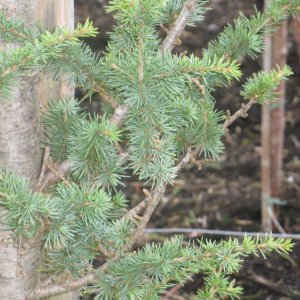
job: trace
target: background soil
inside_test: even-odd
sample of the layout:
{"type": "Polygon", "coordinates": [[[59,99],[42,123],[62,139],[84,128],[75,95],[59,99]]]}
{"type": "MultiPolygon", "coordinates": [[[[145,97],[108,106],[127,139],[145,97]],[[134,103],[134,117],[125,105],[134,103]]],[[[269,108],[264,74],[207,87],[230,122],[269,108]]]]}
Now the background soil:
{"type": "MultiPolygon", "coordinates": [[[[176,180],[174,186],[169,188],[166,194],[168,205],[162,204],[157,210],[148,227],[179,227],[216,229],[246,231],[260,231],[260,128],[261,108],[257,106],[252,108],[247,119],[238,120],[230,129],[229,133],[224,137],[224,141],[226,149],[221,161],[207,164],[199,171],[197,167],[190,165],[176,180]]],[[[299,58],[296,45],[290,32],[288,44],[289,51],[288,64],[293,68],[294,74],[287,84],[286,127],[284,159],[284,186],[281,199],[287,202],[281,209],[280,221],[286,232],[300,233],[300,118],[300,71],[299,58]]],[[[296,245],[291,257],[271,255],[267,261],[260,258],[252,258],[247,261],[242,271],[235,276],[238,284],[245,287],[245,296],[241,299],[265,299],[269,300],[300,299],[300,242],[295,241],[296,245]]],[[[261,9],[264,1],[213,0],[209,2],[213,8],[206,16],[206,20],[195,27],[188,27],[182,37],[182,45],[174,50],[180,52],[186,50],[201,57],[201,50],[207,46],[208,41],[216,37],[225,25],[233,20],[241,10],[246,16],[254,12],[254,5],[261,9]]],[[[109,38],[107,32],[111,31],[114,21],[111,15],[106,14],[104,10],[107,0],[76,0],[76,20],[83,23],[88,16],[94,21],[94,25],[100,29],[100,35],[95,39],[86,41],[97,51],[103,51],[109,38]]],[[[232,84],[230,88],[216,90],[216,101],[218,109],[228,109],[234,111],[240,108],[241,102],[239,92],[243,80],[232,84]]],[[[194,280],[186,284],[185,288],[175,287],[168,299],[192,299],[192,295],[201,284],[201,277],[195,276],[194,280]]],[[[126,193],[130,194],[133,204],[143,198],[142,189],[139,183],[132,180],[127,188],[126,193]]],[[[245,77],[261,68],[261,60],[245,59],[242,64],[245,77]]],[[[96,109],[99,105],[99,100],[96,96],[91,103],[89,109],[96,109]]],[[[166,236],[148,235],[144,237],[159,241],[163,240],[166,236]]],[[[190,238],[195,236],[186,236],[190,238]]]]}

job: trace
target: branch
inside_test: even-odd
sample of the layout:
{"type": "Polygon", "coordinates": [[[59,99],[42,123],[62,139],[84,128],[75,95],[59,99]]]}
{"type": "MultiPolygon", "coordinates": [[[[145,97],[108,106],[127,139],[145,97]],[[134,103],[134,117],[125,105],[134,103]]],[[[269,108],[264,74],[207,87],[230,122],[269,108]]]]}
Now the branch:
{"type": "MultiPolygon", "coordinates": [[[[49,173],[48,171],[47,175],[42,174],[40,175],[44,178],[40,178],[39,183],[36,189],[40,191],[42,191],[60,180],[65,178],[70,174],[72,163],[70,160],[65,160],[59,165],[53,168],[48,165],[49,173]]],[[[46,171],[42,170],[43,174],[44,173],[46,171]]]]}
{"type": "Polygon", "coordinates": [[[160,187],[156,187],[152,195],[145,189],[143,190],[147,197],[144,201],[147,202],[144,204],[148,206],[147,207],[141,221],[138,226],[131,240],[130,245],[133,245],[140,237],[143,234],[144,230],[148,223],[155,209],[162,198],[166,188],[166,184],[164,184],[164,185],[160,187]]]}
{"type": "Polygon", "coordinates": [[[248,116],[247,113],[250,109],[256,102],[256,98],[252,98],[247,104],[242,104],[242,107],[232,115],[228,114],[227,118],[223,125],[223,129],[225,130],[226,129],[234,122],[239,118],[241,117],[244,118],[248,116]]]}
{"type": "Polygon", "coordinates": [[[171,28],[167,36],[164,40],[161,46],[161,50],[162,54],[164,54],[168,51],[173,49],[177,41],[181,35],[189,19],[193,13],[196,8],[197,4],[197,0],[187,0],[181,12],[171,28]]]}
{"type": "Polygon", "coordinates": [[[111,116],[110,121],[113,124],[120,125],[122,124],[124,120],[127,115],[128,110],[128,106],[126,105],[119,105],[115,110],[113,115],[111,116]]]}
{"type": "MultiPolygon", "coordinates": [[[[189,147],[186,154],[176,166],[175,169],[177,174],[181,170],[189,163],[193,156],[197,155],[200,151],[200,148],[198,148],[194,151],[190,148],[189,147]]],[[[124,218],[130,219],[134,218],[142,211],[147,207],[148,199],[150,197],[148,197],[145,199],[127,213],[124,218]]],[[[155,194],[155,189],[154,192],[155,194]]]]}
{"type": "Polygon", "coordinates": [[[77,280],[60,285],[53,285],[46,287],[39,287],[35,289],[28,294],[27,299],[39,299],[57,295],[72,291],[84,286],[95,283],[96,279],[96,277],[94,273],[89,273],[89,274],[77,280]]]}
{"type": "Polygon", "coordinates": [[[245,235],[249,237],[260,237],[265,238],[269,233],[275,238],[280,238],[289,239],[300,240],[300,234],[294,233],[289,233],[283,234],[279,233],[261,232],[246,232],[226,230],[219,230],[200,228],[148,228],[143,232],[146,234],[187,234],[193,236],[193,237],[207,235],[212,236],[216,235],[218,236],[245,237],[245,235]]]}
{"type": "Polygon", "coordinates": [[[116,100],[111,97],[101,85],[96,85],[95,84],[94,89],[100,96],[104,102],[108,103],[113,107],[111,108],[116,109],[118,106],[118,104],[116,100]]]}

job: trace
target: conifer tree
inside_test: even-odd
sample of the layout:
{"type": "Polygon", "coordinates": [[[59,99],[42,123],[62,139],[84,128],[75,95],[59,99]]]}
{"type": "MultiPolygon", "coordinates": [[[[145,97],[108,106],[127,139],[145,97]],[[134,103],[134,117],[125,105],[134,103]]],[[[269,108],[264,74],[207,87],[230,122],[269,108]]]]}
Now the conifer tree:
{"type": "MultiPolygon", "coordinates": [[[[256,58],[263,51],[263,38],[266,30],[273,31],[280,22],[299,11],[300,0],[273,0],[265,12],[248,17],[242,14],[203,50],[202,57],[172,54],[172,49],[187,24],[191,26],[203,19],[208,8],[206,0],[111,0],[106,10],[113,13],[117,22],[105,53],[96,56],[79,38],[94,36],[97,32],[88,19],[84,25],[78,25],[74,32],[58,27],[53,32],[43,31],[37,26],[27,26],[19,19],[7,17],[4,10],[0,14],[0,37],[5,42],[19,42],[21,47],[0,50],[0,88],[1,108],[15,101],[14,88],[23,84],[25,78],[38,72],[81,88],[89,98],[95,92],[100,94],[104,102],[100,115],[89,115],[80,109],[79,100],[66,98],[49,102],[49,107],[42,119],[46,140],[41,141],[44,146],[44,159],[38,184],[32,188],[27,179],[6,168],[0,172],[0,205],[5,213],[0,219],[10,230],[10,234],[18,245],[38,240],[42,243],[46,268],[40,271],[48,274],[49,278],[40,282],[35,288],[28,288],[19,299],[38,299],[78,289],[83,293],[93,293],[97,299],[159,299],[168,288],[177,283],[183,284],[195,273],[203,274],[206,286],[197,293],[198,299],[237,299],[242,291],[230,276],[240,268],[245,256],[263,254],[267,251],[290,252],[292,245],[290,240],[274,239],[270,234],[263,239],[245,237],[242,242],[232,239],[218,243],[205,240],[198,240],[186,245],[180,237],[174,237],[161,244],[149,244],[136,251],[131,250],[141,235],[164,193],[166,186],[170,184],[185,165],[195,159],[218,159],[223,150],[222,137],[225,130],[239,117],[245,117],[251,106],[274,100],[276,87],[292,73],[289,67],[277,68],[268,73],[260,72],[247,79],[240,94],[246,102],[234,115],[226,115],[215,108],[214,90],[241,78],[239,59],[246,55],[256,58]],[[129,210],[128,201],[120,189],[130,174],[136,175],[142,183],[151,183],[151,190],[144,189],[145,200],[129,210]],[[161,23],[168,29],[167,36],[161,41],[157,29],[161,23]],[[101,253],[102,265],[96,268],[94,261],[101,253]]],[[[5,248],[1,248],[0,258],[5,256],[5,248]]]]}

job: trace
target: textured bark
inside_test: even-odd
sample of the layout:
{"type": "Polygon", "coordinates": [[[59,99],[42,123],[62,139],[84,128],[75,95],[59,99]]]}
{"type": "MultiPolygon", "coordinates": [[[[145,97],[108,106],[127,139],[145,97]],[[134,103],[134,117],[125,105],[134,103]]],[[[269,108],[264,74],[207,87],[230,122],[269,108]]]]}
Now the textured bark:
{"type": "MultiPolygon", "coordinates": [[[[15,88],[11,101],[5,102],[0,98],[0,167],[12,170],[28,178],[32,187],[36,182],[39,174],[40,164],[39,123],[39,105],[37,95],[37,82],[36,78],[29,78],[22,84],[22,88],[15,88]]],[[[25,299],[26,291],[34,287],[38,279],[38,272],[36,272],[40,262],[40,243],[22,243],[22,245],[16,245],[2,220],[0,221],[0,299],[9,299],[18,300],[25,299]]],[[[35,18],[36,0],[1,0],[0,9],[6,11],[8,16],[15,16],[22,17],[25,21],[27,25],[33,25],[35,18]]],[[[13,44],[7,45],[0,41],[1,47],[16,47],[19,45],[13,44]]],[[[4,209],[0,207],[0,214],[3,215],[4,209]]]]}
{"type": "MultiPolygon", "coordinates": [[[[30,78],[23,82],[21,88],[16,88],[12,100],[5,102],[0,99],[0,167],[13,170],[29,179],[32,185],[34,185],[38,177],[40,166],[39,124],[39,105],[37,95],[37,82],[36,78],[30,78]]],[[[35,0],[26,1],[18,0],[1,0],[0,8],[4,9],[8,15],[23,17],[29,26],[34,22],[35,12],[35,0]]],[[[6,45],[0,41],[1,47],[18,47],[14,44],[6,45]]]]}
{"type": "Polygon", "coordinates": [[[0,99],[0,167],[13,170],[29,179],[32,185],[35,184],[39,174],[40,165],[39,124],[38,118],[39,114],[39,106],[37,96],[37,81],[34,77],[22,83],[22,87],[15,90],[13,98],[9,101],[4,102],[4,101],[0,99]]]}
{"type": "MultiPolygon", "coordinates": [[[[4,224],[0,222],[0,299],[5,300],[24,300],[28,291],[30,290],[35,286],[39,279],[39,274],[37,271],[40,261],[40,242],[32,243],[23,243],[21,247],[18,247],[12,239],[10,233],[4,224]]],[[[0,211],[1,215],[3,212],[1,209],[0,211]]]]}

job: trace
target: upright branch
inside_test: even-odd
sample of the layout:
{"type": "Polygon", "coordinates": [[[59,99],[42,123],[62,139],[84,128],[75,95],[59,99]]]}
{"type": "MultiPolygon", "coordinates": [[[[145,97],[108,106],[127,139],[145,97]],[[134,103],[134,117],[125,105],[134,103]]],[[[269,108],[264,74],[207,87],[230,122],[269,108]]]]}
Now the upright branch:
{"type": "Polygon", "coordinates": [[[161,46],[161,50],[162,54],[166,53],[167,51],[171,51],[174,47],[176,42],[179,38],[184,30],[189,19],[193,13],[196,8],[197,4],[197,0],[187,0],[181,12],[169,31],[161,46]]]}

